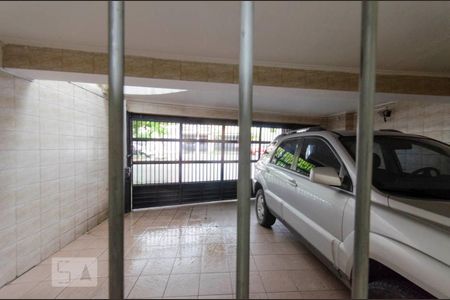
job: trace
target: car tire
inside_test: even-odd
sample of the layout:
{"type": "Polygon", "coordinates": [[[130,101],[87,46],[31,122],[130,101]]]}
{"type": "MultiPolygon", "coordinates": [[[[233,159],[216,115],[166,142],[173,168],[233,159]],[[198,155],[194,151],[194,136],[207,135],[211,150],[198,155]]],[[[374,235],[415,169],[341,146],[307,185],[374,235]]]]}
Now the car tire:
{"type": "Polygon", "coordinates": [[[256,214],[257,218],[259,224],[264,227],[269,228],[275,223],[276,219],[269,210],[266,204],[264,192],[262,189],[259,189],[256,194],[255,207],[256,214]]]}
{"type": "Polygon", "coordinates": [[[432,296],[408,281],[403,279],[391,278],[393,279],[387,279],[370,282],[368,286],[368,298],[371,299],[428,299],[433,298],[432,296]]]}

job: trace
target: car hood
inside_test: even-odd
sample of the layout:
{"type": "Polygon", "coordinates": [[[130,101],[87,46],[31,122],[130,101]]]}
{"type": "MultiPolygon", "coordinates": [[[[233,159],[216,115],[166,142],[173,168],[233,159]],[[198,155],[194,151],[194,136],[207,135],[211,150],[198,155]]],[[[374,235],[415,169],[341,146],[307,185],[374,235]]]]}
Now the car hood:
{"type": "Polygon", "coordinates": [[[407,198],[403,197],[389,196],[388,199],[388,203],[391,208],[402,211],[406,213],[439,225],[446,227],[447,229],[450,228],[450,201],[446,200],[427,199],[407,198]]]}

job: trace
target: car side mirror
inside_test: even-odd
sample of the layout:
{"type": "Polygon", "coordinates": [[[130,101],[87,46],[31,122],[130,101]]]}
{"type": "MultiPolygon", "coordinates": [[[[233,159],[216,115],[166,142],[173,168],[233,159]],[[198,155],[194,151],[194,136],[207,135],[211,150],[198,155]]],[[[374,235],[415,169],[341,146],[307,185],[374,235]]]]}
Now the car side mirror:
{"type": "Polygon", "coordinates": [[[339,176],[335,169],[330,167],[316,167],[312,169],[311,169],[309,178],[311,182],[322,184],[330,186],[341,186],[342,184],[341,178],[339,176]]]}

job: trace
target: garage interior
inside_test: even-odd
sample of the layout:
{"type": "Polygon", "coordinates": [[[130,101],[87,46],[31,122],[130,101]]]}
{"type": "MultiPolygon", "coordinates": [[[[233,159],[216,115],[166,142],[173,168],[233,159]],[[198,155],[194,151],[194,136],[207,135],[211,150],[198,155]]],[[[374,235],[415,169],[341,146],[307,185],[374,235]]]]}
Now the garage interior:
{"type": "MultiPolygon", "coordinates": [[[[239,162],[239,46],[240,2],[189,2],[126,2],[125,7],[125,75],[123,132],[116,133],[124,139],[123,160],[124,176],[124,298],[236,298],[237,189],[239,162]]],[[[0,298],[108,298],[108,211],[108,166],[110,121],[108,115],[108,2],[26,2],[4,1],[0,6],[0,298]],[[98,264],[96,287],[79,287],[75,276],[73,286],[57,287],[52,285],[52,260],[56,257],[96,257],[98,264]]],[[[330,130],[357,130],[361,2],[255,2],[254,34],[253,109],[250,148],[251,169],[273,139],[283,132],[317,126],[330,130]]],[[[426,136],[448,144],[450,140],[450,73],[449,2],[379,2],[377,71],[374,119],[374,129],[392,129],[426,136]]],[[[258,225],[252,201],[250,224],[249,297],[265,299],[308,298],[350,298],[350,290],[333,275],[294,234],[278,221],[270,230],[258,225]]]]}

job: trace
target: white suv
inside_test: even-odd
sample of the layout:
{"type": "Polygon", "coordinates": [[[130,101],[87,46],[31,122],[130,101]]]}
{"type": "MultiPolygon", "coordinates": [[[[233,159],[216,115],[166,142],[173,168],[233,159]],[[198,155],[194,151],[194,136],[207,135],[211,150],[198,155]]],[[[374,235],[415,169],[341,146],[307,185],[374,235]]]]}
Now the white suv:
{"type": "MultiPolygon", "coordinates": [[[[421,136],[405,134],[392,130],[374,132],[373,167],[373,180],[371,212],[369,298],[419,298],[428,297],[450,298],[450,149],[449,145],[421,136]]],[[[277,218],[292,230],[298,233],[307,246],[339,277],[350,286],[352,272],[356,170],[355,163],[356,135],[352,132],[330,132],[317,127],[281,135],[274,140],[255,167],[253,186],[256,197],[256,215],[261,226],[270,227],[277,218]]]]}

